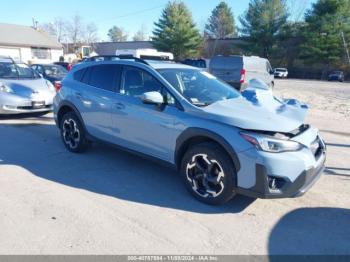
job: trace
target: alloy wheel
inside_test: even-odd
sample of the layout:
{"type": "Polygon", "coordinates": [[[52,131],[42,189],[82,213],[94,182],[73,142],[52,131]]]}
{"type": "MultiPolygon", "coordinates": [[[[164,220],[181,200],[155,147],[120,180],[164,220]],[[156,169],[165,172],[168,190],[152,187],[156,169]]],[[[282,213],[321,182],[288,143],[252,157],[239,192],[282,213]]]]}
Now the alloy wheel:
{"type": "Polygon", "coordinates": [[[217,198],[224,190],[224,179],[225,175],[223,169],[218,161],[214,159],[209,159],[208,155],[204,154],[199,154],[192,157],[192,161],[187,164],[186,173],[188,181],[191,183],[193,191],[202,197],[206,198],[211,197],[217,198]]]}
{"type": "Polygon", "coordinates": [[[64,141],[71,149],[75,149],[78,147],[80,140],[80,132],[77,124],[75,120],[71,119],[68,119],[64,121],[62,128],[63,137],[64,141]]]}

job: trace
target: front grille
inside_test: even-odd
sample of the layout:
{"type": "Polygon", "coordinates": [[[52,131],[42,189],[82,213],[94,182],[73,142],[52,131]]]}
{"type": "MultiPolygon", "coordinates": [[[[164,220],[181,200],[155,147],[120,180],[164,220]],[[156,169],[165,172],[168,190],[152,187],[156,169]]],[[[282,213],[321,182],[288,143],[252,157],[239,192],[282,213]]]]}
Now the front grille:
{"type": "Polygon", "coordinates": [[[30,110],[43,109],[47,108],[47,109],[51,108],[51,105],[46,105],[46,106],[39,108],[38,108],[31,106],[20,106],[16,108],[19,110],[30,110]]]}

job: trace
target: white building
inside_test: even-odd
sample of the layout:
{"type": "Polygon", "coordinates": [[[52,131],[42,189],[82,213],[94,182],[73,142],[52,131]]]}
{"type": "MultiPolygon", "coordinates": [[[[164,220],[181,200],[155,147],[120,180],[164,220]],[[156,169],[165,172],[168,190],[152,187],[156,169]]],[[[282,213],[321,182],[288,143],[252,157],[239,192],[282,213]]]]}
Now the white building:
{"type": "Polygon", "coordinates": [[[45,64],[59,61],[60,56],[63,56],[63,47],[56,39],[50,36],[45,32],[33,28],[28,26],[17,25],[0,23],[0,55],[13,57],[12,58],[17,61],[21,61],[28,64],[35,63],[41,63],[45,64]]]}

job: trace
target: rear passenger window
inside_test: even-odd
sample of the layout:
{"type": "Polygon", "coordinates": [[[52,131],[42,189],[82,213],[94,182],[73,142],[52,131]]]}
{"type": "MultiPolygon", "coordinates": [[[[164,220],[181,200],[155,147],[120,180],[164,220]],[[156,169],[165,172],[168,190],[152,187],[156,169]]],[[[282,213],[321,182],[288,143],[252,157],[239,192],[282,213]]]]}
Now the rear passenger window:
{"type": "Polygon", "coordinates": [[[86,67],[85,72],[81,80],[82,83],[89,84],[91,69],[92,68],[87,68],[86,67]]]}
{"type": "Polygon", "coordinates": [[[84,78],[83,81],[84,82],[88,80],[89,84],[90,85],[104,90],[116,92],[119,87],[120,77],[121,70],[119,65],[99,65],[91,68],[88,73],[90,75],[88,76],[89,80],[84,78]]]}
{"type": "Polygon", "coordinates": [[[83,78],[84,74],[87,70],[85,67],[84,69],[78,70],[78,71],[74,73],[74,80],[81,82],[83,78]]]}

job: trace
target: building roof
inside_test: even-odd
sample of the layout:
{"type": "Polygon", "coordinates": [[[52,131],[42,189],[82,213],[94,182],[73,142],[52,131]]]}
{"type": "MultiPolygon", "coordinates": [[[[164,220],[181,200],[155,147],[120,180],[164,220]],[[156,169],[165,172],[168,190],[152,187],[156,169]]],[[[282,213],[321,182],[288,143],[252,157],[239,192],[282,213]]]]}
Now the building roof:
{"type": "Polygon", "coordinates": [[[96,53],[102,56],[109,55],[114,55],[116,54],[116,50],[125,49],[132,49],[130,50],[143,49],[154,48],[151,41],[130,41],[126,42],[108,42],[94,43],[94,48],[96,53]]]}
{"type": "Polygon", "coordinates": [[[54,38],[50,36],[45,32],[40,30],[37,30],[33,28],[28,26],[8,24],[0,23],[0,46],[4,46],[27,47],[37,47],[57,49],[62,49],[62,45],[54,38]]]}

